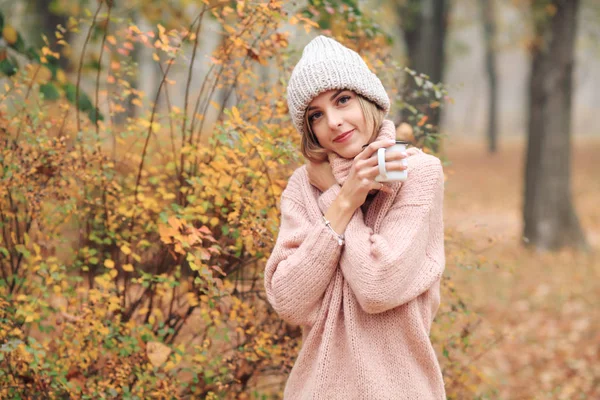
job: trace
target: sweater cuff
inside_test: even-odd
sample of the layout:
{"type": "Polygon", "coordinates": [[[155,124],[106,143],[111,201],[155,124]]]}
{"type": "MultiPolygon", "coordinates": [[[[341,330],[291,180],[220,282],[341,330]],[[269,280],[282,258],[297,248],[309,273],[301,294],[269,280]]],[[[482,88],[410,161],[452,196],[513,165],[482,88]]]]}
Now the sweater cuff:
{"type": "Polygon", "coordinates": [[[339,194],[341,189],[340,185],[336,183],[329,188],[320,195],[318,199],[318,203],[320,210],[324,215],[339,194]]]}

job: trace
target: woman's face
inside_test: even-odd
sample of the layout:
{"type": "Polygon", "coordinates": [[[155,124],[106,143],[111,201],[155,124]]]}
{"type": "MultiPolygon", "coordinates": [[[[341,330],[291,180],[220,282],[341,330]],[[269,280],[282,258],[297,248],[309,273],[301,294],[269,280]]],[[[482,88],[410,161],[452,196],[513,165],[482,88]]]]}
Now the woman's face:
{"type": "Polygon", "coordinates": [[[352,159],[362,151],[362,146],[368,142],[373,133],[367,131],[367,125],[357,96],[352,90],[330,90],[319,95],[312,100],[307,109],[307,115],[308,121],[321,146],[327,150],[332,151],[345,158],[352,159]]]}

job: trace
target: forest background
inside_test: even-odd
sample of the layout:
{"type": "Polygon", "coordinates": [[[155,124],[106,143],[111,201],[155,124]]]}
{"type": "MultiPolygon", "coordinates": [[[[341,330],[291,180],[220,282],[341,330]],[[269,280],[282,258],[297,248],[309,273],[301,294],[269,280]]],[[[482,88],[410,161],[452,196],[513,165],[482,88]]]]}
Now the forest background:
{"type": "Polygon", "coordinates": [[[590,399],[600,397],[600,294],[598,248],[600,237],[598,133],[600,6],[596,0],[565,0],[229,1],[128,1],[32,0],[0,3],[0,398],[140,398],[278,399],[300,345],[300,329],[284,324],[266,303],[262,282],[264,264],[274,243],[279,225],[278,199],[292,171],[302,163],[298,136],[290,122],[285,101],[285,84],[304,44],[317,34],[328,34],[359,51],[384,82],[394,103],[390,117],[398,124],[398,135],[444,160],[446,179],[445,219],[447,264],[442,286],[442,304],[431,333],[450,399],[590,399]]]}

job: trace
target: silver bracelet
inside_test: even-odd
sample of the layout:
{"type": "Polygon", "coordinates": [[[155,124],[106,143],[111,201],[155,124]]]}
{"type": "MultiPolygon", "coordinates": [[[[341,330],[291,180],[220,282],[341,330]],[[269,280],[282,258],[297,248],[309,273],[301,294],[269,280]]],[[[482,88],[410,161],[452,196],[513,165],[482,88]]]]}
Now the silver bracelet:
{"type": "Polygon", "coordinates": [[[327,220],[323,214],[323,220],[326,226],[330,229],[333,234],[337,237],[339,246],[342,246],[344,243],[345,238],[343,234],[341,235],[336,232],[335,231],[331,226],[331,225],[330,221],[327,220]]]}

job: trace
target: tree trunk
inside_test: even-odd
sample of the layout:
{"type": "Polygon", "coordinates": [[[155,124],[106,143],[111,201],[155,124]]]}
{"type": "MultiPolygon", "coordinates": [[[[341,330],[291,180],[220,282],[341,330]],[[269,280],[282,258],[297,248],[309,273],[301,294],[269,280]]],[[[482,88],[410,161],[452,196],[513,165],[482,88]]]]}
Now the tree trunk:
{"type": "MultiPolygon", "coordinates": [[[[532,65],[529,89],[529,118],[528,125],[529,135],[525,176],[524,227],[524,242],[539,249],[550,250],[566,246],[587,248],[587,244],[572,203],[570,178],[571,162],[571,139],[570,135],[572,94],[572,73],[574,69],[574,54],[577,14],[579,0],[552,0],[551,6],[556,7],[554,14],[536,26],[538,38],[542,38],[532,50],[532,65]]],[[[545,10],[549,10],[548,5],[542,5],[545,10]]]]}
{"type": "Polygon", "coordinates": [[[488,109],[488,124],[487,129],[488,147],[489,153],[495,153],[497,149],[497,100],[498,96],[497,75],[495,64],[496,60],[494,43],[496,31],[494,0],[479,0],[484,33],[485,53],[485,67],[488,79],[489,90],[488,94],[489,98],[488,109]]]}
{"type": "MultiPolygon", "coordinates": [[[[408,67],[419,73],[429,75],[429,80],[435,83],[442,81],[445,62],[445,42],[447,29],[448,5],[448,0],[406,0],[398,5],[397,12],[401,20],[401,25],[407,49],[409,61],[408,67]]],[[[419,108],[427,108],[425,113],[428,117],[428,122],[438,128],[441,115],[439,107],[433,108],[428,107],[432,99],[426,98],[410,99],[411,104],[419,108]]],[[[408,82],[409,90],[417,90],[412,81],[408,82]]]]}

